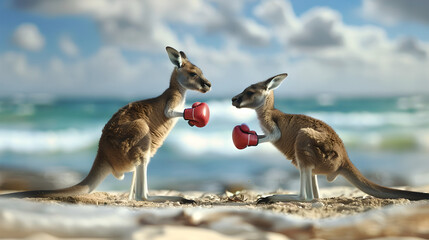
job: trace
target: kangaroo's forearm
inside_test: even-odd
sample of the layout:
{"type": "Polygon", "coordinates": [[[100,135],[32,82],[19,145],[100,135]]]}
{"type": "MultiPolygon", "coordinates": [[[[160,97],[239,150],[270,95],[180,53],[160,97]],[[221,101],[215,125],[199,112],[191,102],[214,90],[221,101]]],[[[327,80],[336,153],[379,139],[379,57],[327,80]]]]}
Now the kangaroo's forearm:
{"type": "Polygon", "coordinates": [[[272,132],[266,135],[259,135],[258,137],[259,143],[271,142],[275,142],[280,139],[281,135],[281,134],[280,130],[276,127],[272,132]]]}
{"type": "Polygon", "coordinates": [[[274,142],[277,140],[279,140],[274,137],[275,136],[269,135],[259,135],[258,138],[259,142],[258,143],[274,142]]]}
{"type": "Polygon", "coordinates": [[[268,137],[265,135],[258,135],[258,144],[268,142],[270,141],[268,137]]]}
{"type": "Polygon", "coordinates": [[[165,112],[165,116],[168,118],[170,118],[183,117],[183,112],[180,112],[172,110],[166,110],[165,112]]]}
{"type": "Polygon", "coordinates": [[[172,101],[168,101],[164,109],[164,115],[168,118],[172,118],[183,117],[183,111],[181,112],[176,111],[176,107],[172,107],[175,105],[170,102],[172,101]]]}

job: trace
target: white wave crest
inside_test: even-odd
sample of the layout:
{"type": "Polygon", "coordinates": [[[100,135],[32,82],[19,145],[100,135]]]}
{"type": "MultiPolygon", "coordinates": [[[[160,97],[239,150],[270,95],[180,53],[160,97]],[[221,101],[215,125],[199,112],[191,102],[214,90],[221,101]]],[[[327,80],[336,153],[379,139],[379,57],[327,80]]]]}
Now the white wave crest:
{"type": "MultiPolygon", "coordinates": [[[[423,110],[412,112],[401,111],[393,112],[305,112],[303,113],[325,121],[337,131],[347,147],[356,147],[362,149],[390,149],[403,148],[403,150],[416,149],[429,150],[429,121],[429,111],[423,110]]],[[[238,150],[234,147],[231,136],[233,127],[238,124],[245,123],[259,134],[262,134],[254,109],[238,109],[232,106],[230,100],[211,100],[207,102],[210,108],[211,117],[208,125],[202,129],[190,128],[182,118],[165,142],[170,148],[181,154],[203,155],[207,154],[234,155],[263,154],[272,154],[278,151],[270,144],[262,144],[257,147],[250,147],[244,150],[238,150]]],[[[12,128],[0,127],[0,152],[30,153],[53,152],[73,152],[92,147],[96,145],[101,134],[102,125],[85,125],[84,127],[59,130],[47,130],[12,128]]]]}
{"type": "Polygon", "coordinates": [[[250,109],[238,109],[232,105],[230,100],[226,100],[214,101],[213,100],[206,103],[209,105],[210,109],[210,121],[214,121],[237,122],[243,122],[250,121],[256,119],[256,115],[254,110],[250,109]]]}
{"type": "Polygon", "coordinates": [[[213,154],[228,156],[243,155],[266,154],[276,153],[278,151],[270,144],[262,144],[256,147],[249,147],[243,150],[238,150],[234,145],[232,139],[232,127],[231,130],[227,130],[215,132],[197,132],[192,129],[188,130],[181,129],[171,134],[165,143],[173,147],[174,150],[180,152],[180,154],[193,155],[197,155],[201,156],[213,154]]]}
{"type": "Polygon", "coordinates": [[[351,112],[346,113],[342,112],[310,112],[305,114],[324,121],[334,127],[366,128],[371,127],[381,127],[385,126],[400,127],[408,127],[429,126],[429,112],[422,111],[420,112],[351,112]]]}
{"type": "MultiPolygon", "coordinates": [[[[399,127],[418,127],[423,126],[429,128],[429,111],[425,110],[418,111],[399,111],[377,112],[363,112],[359,111],[345,112],[336,112],[316,111],[302,112],[302,113],[324,121],[333,127],[365,128],[368,127],[382,127],[386,126],[399,127]]],[[[255,111],[250,109],[238,109],[232,106],[229,100],[212,101],[207,102],[210,108],[211,117],[210,121],[221,121],[224,123],[238,123],[253,122],[257,121],[255,111]]],[[[281,109],[279,110],[287,112],[287,109],[281,109]]]]}
{"type": "Polygon", "coordinates": [[[10,151],[20,153],[30,153],[53,152],[71,152],[90,147],[97,142],[101,132],[101,128],[97,126],[97,129],[85,130],[69,129],[53,131],[25,130],[20,130],[0,129],[0,152],[10,151]]]}

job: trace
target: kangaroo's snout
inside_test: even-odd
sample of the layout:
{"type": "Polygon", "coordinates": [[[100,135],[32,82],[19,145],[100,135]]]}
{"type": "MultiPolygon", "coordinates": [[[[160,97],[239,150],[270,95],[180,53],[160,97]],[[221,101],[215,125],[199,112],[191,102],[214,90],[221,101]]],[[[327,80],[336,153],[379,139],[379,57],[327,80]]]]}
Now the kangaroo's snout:
{"type": "Polygon", "coordinates": [[[210,91],[211,87],[211,85],[210,81],[206,80],[208,79],[202,78],[201,77],[201,81],[200,83],[201,87],[201,91],[202,93],[206,93],[206,92],[210,91]]]}
{"type": "Polygon", "coordinates": [[[240,97],[236,96],[232,98],[232,105],[236,107],[236,108],[240,108],[240,103],[241,105],[242,99],[240,97]]]}

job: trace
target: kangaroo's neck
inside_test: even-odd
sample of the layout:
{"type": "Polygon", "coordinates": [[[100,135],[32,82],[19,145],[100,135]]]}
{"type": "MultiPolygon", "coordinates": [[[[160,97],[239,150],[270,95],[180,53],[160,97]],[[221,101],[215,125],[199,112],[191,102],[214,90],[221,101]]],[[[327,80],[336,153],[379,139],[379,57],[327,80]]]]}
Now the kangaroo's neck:
{"type": "Polygon", "coordinates": [[[179,81],[180,74],[178,69],[176,68],[175,68],[172,73],[171,75],[169,88],[167,90],[171,92],[172,93],[181,95],[184,99],[186,95],[186,88],[181,85],[179,81]]]}
{"type": "Polygon", "coordinates": [[[186,97],[186,88],[181,85],[179,81],[180,74],[178,69],[176,67],[172,72],[170,80],[170,84],[163,94],[169,101],[173,101],[173,106],[176,106],[183,103],[184,104],[186,97]]]}
{"type": "Polygon", "coordinates": [[[274,95],[272,90],[266,98],[264,104],[259,107],[255,109],[261,126],[264,131],[271,131],[273,127],[272,127],[275,123],[273,119],[273,115],[275,110],[274,105],[274,95]]]}

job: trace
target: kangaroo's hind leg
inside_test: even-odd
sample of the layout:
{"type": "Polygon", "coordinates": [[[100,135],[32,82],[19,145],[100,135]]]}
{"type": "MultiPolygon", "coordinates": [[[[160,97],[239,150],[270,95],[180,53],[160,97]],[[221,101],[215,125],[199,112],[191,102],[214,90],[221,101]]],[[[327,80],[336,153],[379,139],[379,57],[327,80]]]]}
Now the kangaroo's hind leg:
{"type": "Polygon", "coordinates": [[[140,165],[136,167],[135,173],[136,177],[135,192],[135,199],[140,201],[143,200],[149,200],[148,188],[147,179],[147,168],[150,159],[149,154],[145,154],[147,155],[143,156],[141,160],[142,160],[140,165]]]}
{"type": "Polygon", "coordinates": [[[148,186],[147,169],[152,155],[150,150],[151,142],[151,138],[148,130],[146,135],[143,131],[145,126],[141,125],[139,128],[141,137],[139,141],[134,141],[133,147],[129,151],[128,157],[130,161],[136,164],[131,185],[130,194],[129,198],[134,199],[140,201],[146,201],[159,202],[172,201],[184,203],[194,203],[194,201],[186,199],[182,197],[176,196],[149,196],[148,186]]]}
{"type": "Polygon", "coordinates": [[[148,201],[155,202],[163,202],[168,201],[185,203],[189,204],[190,203],[194,203],[195,201],[183,198],[184,197],[176,196],[149,196],[148,187],[147,173],[147,169],[149,162],[150,158],[148,154],[142,159],[142,163],[136,168],[136,172],[135,199],[138,200],[148,201]]]}
{"type": "Polygon", "coordinates": [[[315,175],[313,175],[313,171],[315,167],[319,166],[322,156],[321,150],[318,145],[318,141],[325,136],[320,136],[319,132],[312,129],[302,129],[299,133],[296,139],[295,146],[295,152],[296,162],[298,163],[298,167],[300,171],[300,190],[299,195],[275,195],[259,199],[257,203],[268,203],[280,201],[312,201],[316,198],[319,198],[319,194],[317,180],[315,175]]]}
{"type": "Polygon", "coordinates": [[[312,168],[308,167],[304,167],[299,169],[300,171],[300,189],[299,194],[290,194],[274,195],[266,197],[259,198],[257,201],[257,204],[270,203],[278,202],[307,201],[311,201],[314,199],[313,188],[312,183],[313,185],[312,176],[312,168]]]}
{"type": "Polygon", "coordinates": [[[135,192],[136,176],[136,170],[134,170],[132,176],[132,180],[130,190],[129,196],[129,200],[133,200],[135,197],[135,192]]]}
{"type": "Polygon", "coordinates": [[[318,184],[317,175],[312,175],[312,185],[314,198],[317,199],[319,198],[319,189],[318,184]]]}

